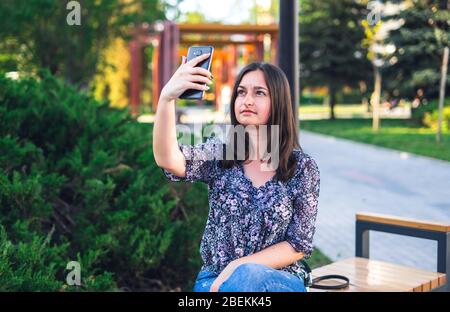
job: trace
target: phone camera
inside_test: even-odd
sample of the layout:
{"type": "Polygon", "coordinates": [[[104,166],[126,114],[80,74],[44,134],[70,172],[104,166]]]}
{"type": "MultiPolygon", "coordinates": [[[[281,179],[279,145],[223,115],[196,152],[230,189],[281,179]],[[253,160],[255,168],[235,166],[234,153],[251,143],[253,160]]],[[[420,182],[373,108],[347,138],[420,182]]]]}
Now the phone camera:
{"type": "Polygon", "coordinates": [[[193,52],[194,56],[199,56],[203,53],[199,50],[197,50],[193,52]]]}

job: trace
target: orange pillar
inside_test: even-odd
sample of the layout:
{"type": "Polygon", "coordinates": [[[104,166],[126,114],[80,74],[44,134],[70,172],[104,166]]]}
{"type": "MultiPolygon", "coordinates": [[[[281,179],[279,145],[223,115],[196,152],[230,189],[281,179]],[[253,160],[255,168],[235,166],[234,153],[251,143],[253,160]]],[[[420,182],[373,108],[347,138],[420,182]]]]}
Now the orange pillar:
{"type": "Polygon", "coordinates": [[[176,69],[176,65],[180,62],[177,59],[179,54],[178,50],[179,38],[179,30],[177,25],[167,20],[164,24],[164,29],[161,34],[160,37],[158,53],[158,89],[154,91],[159,95],[161,91],[164,86],[169,80],[173,74],[176,69]]]}
{"type": "Polygon", "coordinates": [[[160,74],[159,54],[160,54],[160,42],[161,40],[159,35],[157,38],[156,44],[154,47],[154,51],[152,61],[153,68],[152,77],[152,99],[153,103],[152,104],[153,112],[156,112],[159,99],[160,89],[161,91],[159,78],[160,74]]]}
{"type": "Polygon", "coordinates": [[[132,39],[129,44],[129,48],[131,57],[130,64],[130,95],[131,113],[134,117],[138,114],[139,110],[139,105],[141,100],[140,97],[140,91],[142,71],[142,55],[141,46],[138,39],[132,39]]]}
{"type": "Polygon", "coordinates": [[[229,52],[227,56],[227,70],[225,74],[224,81],[231,87],[233,87],[235,79],[237,78],[237,61],[238,55],[237,46],[234,44],[229,47],[229,52]]]}
{"type": "Polygon", "coordinates": [[[256,57],[258,62],[263,62],[264,60],[264,47],[263,38],[260,34],[257,38],[256,42],[255,40],[256,57]]]}
{"type": "Polygon", "coordinates": [[[278,57],[277,53],[278,45],[278,35],[275,34],[271,36],[271,44],[270,59],[272,64],[277,64],[278,66],[278,57]]]}

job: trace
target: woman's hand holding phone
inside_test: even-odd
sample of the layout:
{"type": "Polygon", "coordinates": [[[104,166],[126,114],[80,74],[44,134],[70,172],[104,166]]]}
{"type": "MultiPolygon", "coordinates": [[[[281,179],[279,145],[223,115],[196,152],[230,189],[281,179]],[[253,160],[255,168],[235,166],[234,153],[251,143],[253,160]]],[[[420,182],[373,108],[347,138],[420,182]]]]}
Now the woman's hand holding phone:
{"type": "Polygon", "coordinates": [[[197,64],[207,59],[211,54],[207,54],[203,54],[187,62],[186,61],[186,57],[183,56],[183,60],[180,66],[163,88],[160,95],[160,101],[171,101],[176,99],[188,89],[192,89],[204,91],[209,89],[209,87],[203,84],[211,84],[212,75],[210,71],[200,67],[196,67],[197,64]]]}

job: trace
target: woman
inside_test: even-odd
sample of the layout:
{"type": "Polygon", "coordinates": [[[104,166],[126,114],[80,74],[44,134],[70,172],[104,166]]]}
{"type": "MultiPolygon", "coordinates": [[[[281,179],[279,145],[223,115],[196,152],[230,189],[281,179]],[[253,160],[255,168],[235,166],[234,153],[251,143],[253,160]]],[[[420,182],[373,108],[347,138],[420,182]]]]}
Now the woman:
{"type": "MultiPolygon", "coordinates": [[[[221,159],[223,144],[215,137],[208,138],[206,142],[194,146],[178,144],[176,133],[175,114],[175,100],[187,89],[207,90],[212,78],[211,72],[194,66],[209,56],[203,55],[186,62],[184,57],[181,65],[161,92],[153,132],[153,146],[155,159],[168,178],[174,181],[201,181],[208,184],[210,209],[200,249],[204,263],[195,282],[194,291],[284,291],[306,292],[304,281],[305,273],[300,260],[311,255],[320,184],[319,171],[315,161],[300,149],[296,130],[297,124],[293,113],[289,85],[284,73],[276,66],[265,63],[253,63],[243,68],[236,80],[231,97],[231,122],[233,126],[257,127],[278,125],[279,133],[277,137],[279,149],[277,168],[269,166],[272,161],[259,158],[260,150],[266,150],[267,146],[262,146],[258,135],[245,136],[245,159],[239,161],[235,151],[232,159],[221,159]]],[[[232,144],[231,138],[224,147],[228,150],[232,144]]],[[[270,136],[264,143],[271,145],[270,136]]]]}

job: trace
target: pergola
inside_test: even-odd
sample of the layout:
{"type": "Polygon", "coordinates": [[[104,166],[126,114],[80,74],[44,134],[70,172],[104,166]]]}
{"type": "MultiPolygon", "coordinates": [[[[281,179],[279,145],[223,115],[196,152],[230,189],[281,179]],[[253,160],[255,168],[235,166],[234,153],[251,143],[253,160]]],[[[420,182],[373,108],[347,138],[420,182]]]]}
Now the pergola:
{"type": "MultiPolygon", "coordinates": [[[[280,0],[280,25],[232,25],[210,24],[177,24],[167,21],[159,24],[145,25],[135,30],[133,37],[129,44],[131,57],[130,76],[130,101],[132,113],[136,115],[141,101],[140,94],[141,90],[143,61],[142,48],[151,44],[156,47],[153,59],[154,68],[153,73],[153,107],[155,111],[159,94],[163,86],[169,79],[180,62],[180,53],[185,52],[178,46],[201,45],[212,45],[218,47],[230,46],[226,53],[220,55],[220,74],[221,80],[215,83],[230,83],[235,77],[235,73],[231,70],[236,67],[236,45],[249,45],[254,47],[254,60],[261,62],[264,58],[264,36],[270,36],[271,53],[270,62],[277,64],[285,72],[290,84],[294,110],[297,119],[297,113],[299,82],[298,6],[298,0],[280,0]],[[242,35],[238,41],[234,35],[242,35]]],[[[216,99],[221,98],[216,95],[216,99]]]]}
{"type": "Polygon", "coordinates": [[[236,74],[235,70],[237,65],[237,46],[244,46],[247,54],[252,54],[249,58],[255,61],[264,61],[264,41],[270,40],[270,62],[277,63],[277,57],[276,53],[278,42],[278,25],[232,25],[210,24],[177,24],[167,21],[160,24],[143,26],[135,31],[133,38],[130,42],[131,63],[130,70],[130,100],[133,114],[137,113],[141,99],[140,94],[141,90],[143,58],[142,53],[142,48],[151,44],[155,49],[152,62],[154,67],[152,76],[153,92],[153,109],[156,110],[159,94],[162,88],[179,65],[181,60],[181,55],[187,55],[187,46],[196,45],[211,45],[215,47],[212,70],[215,78],[214,98],[218,109],[221,99],[219,95],[222,85],[232,85],[236,74]]]}

